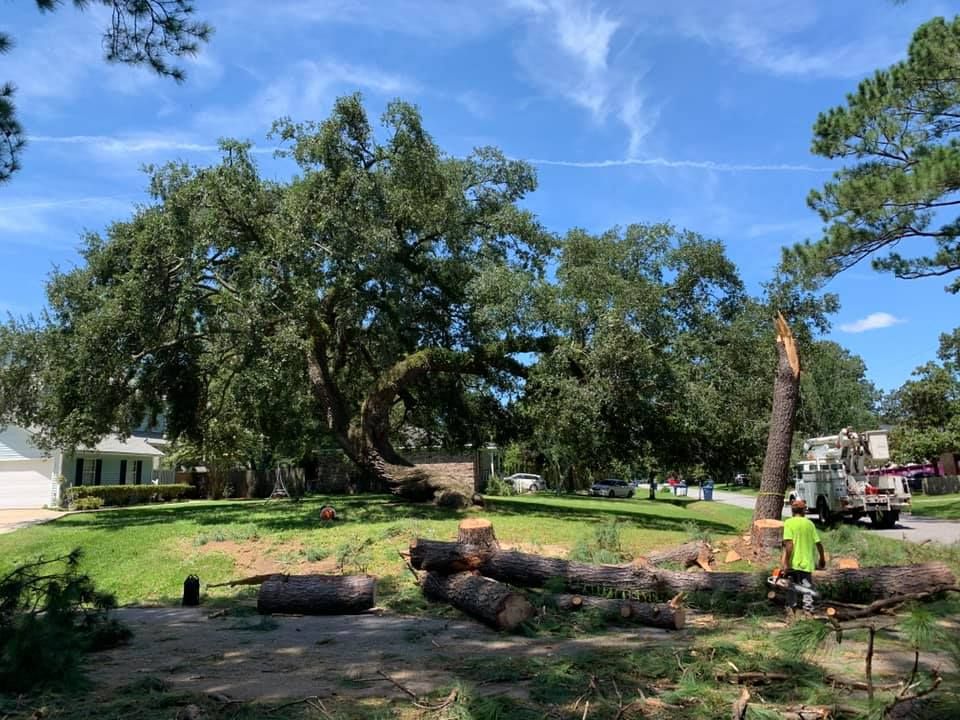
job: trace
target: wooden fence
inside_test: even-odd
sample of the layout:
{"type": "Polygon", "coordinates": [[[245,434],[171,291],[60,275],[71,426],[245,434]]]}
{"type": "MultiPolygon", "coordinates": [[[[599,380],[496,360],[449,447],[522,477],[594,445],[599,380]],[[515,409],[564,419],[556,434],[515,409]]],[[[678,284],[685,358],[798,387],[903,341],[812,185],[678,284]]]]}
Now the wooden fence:
{"type": "Polygon", "coordinates": [[[931,477],[922,479],[923,491],[925,495],[940,495],[960,492],[960,477],[956,476],[947,476],[943,477],[931,477]]]}

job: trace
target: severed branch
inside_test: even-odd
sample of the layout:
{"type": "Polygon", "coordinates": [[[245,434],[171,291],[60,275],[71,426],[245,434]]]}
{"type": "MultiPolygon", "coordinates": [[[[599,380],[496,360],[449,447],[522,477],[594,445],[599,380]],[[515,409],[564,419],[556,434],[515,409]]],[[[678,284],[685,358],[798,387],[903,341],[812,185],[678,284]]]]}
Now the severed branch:
{"type": "Polygon", "coordinates": [[[377,673],[399,690],[411,698],[413,705],[420,709],[432,712],[437,712],[447,708],[457,699],[458,693],[458,688],[453,688],[445,699],[441,703],[433,705],[423,703],[417,694],[397,681],[382,670],[378,670],[377,673]]]}

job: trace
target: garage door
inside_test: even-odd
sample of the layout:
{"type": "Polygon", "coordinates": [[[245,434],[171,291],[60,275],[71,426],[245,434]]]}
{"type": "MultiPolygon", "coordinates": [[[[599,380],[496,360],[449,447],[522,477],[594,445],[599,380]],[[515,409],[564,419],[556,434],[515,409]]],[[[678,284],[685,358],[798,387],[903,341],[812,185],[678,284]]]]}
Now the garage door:
{"type": "Polygon", "coordinates": [[[11,508],[40,508],[51,502],[51,479],[40,472],[33,470],[0,470],[0,509],[11,508]]]}

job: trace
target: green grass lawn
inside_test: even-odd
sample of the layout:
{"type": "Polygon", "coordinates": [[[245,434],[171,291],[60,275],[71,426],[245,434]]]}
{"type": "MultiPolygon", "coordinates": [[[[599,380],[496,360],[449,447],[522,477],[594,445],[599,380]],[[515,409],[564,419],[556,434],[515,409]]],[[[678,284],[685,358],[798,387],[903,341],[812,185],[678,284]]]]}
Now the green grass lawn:
{"type": "MultiPolygon", "coordinates": [[[[370,572],[378,577],[380,603],[401,610],[418,610],[424,603],[399,555],[416,536],[453,540],[462,513],[434,506],[399,503],[389,496],[337,497],[313,497],[299,504],[283,501],[202,501],[138,507],[68,515],[56,521],[0,536],[0,571],[41,555],[49,557],[80,547],[84,553],[83,567],[101,589],[115,593],[120,604],[174,604],[180,601],[184,577],[195,573],[205,585],[276,569],[256,569],[248,564],[251,559],[291,573],[328,568],[327,572],[370,572]],[[319,521],[320,506],[329,503],[338,508],[339,520],[326,526],[319,521]]],[[[717,537],[736,535],[749,524],[750,512],[734,507],[682,498],[617,500],[539,495],[489,499],[487,507],[477,513],[492,520],[500,542],[547,554],[562,555],[579,541],[591,542],[596,527],[611,520],[619,520],[624,553],[634,557],[655,548],[673,545],[699,533],[717,537]]],[[[211,598],[225,598],[252,593],[249,588],[209,590],[211,598]]]]}
{"type": "Polygon", "coordinates": [[[960,519],[960,493],[934,496],[920,495],[914,495],[912,499],[912,511],[915,515],[955,520],[960,519]]]}

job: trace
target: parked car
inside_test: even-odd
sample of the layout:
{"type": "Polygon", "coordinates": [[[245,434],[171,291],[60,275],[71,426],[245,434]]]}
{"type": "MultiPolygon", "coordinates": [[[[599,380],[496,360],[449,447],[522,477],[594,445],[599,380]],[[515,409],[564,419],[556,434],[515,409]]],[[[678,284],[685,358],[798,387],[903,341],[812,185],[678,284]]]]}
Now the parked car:
{"type": "Polygon", "coordinates": [[[629,498],[634,496],[634,489],[626,481],[618,479],[606,479],[595,482],[590,489],[590,494],[595,496],[610,497],[610,498],[617,497],[629,498]]]}
{"type": "Polygon", "coordinates": [[[748,476],[744,473],[739,473],[734,476],[733,484],[736,486],[741,486],[745,487],[749,484],[749,480],[748,476]]]}
{"type": "Polygon", "coordinates": [[[504,478],[505,482],[512,486],[515,491],[519,493],[528,492],[536,492],[545,487],[543,481],[542,476],[536,474],[522,473],[516,473],[504,478]]]}

